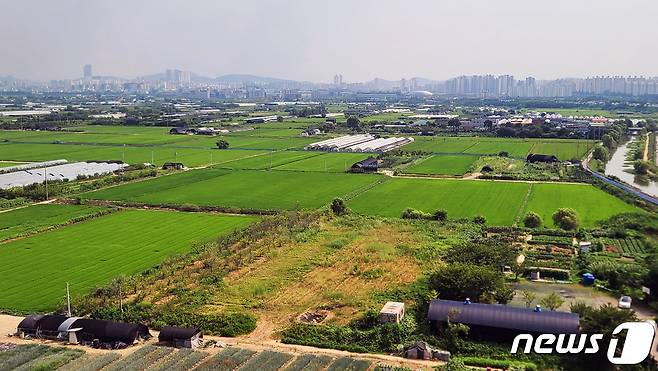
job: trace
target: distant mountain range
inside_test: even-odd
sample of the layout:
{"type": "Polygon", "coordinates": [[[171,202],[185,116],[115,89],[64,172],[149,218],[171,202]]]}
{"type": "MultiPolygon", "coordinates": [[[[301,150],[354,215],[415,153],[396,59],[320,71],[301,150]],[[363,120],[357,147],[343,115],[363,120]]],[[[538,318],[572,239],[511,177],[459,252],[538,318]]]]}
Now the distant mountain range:
{"type": "MultiPolygon", "coordinates": [[[[316,86],[322,84],[317,82],[292,80],[279,78],[246,74],[229,74],[216,77],[209,77],[191,73],[191,78],[192,82],[215,84],[237,84],[242,83],[248,85],[276,85],[299,86],[316,86]]],[[[382,87],[390,87],[399,86],[401,80],[387,80],[378,78],[363,83],[368,84],[377,84],[382,87]]],[[[148,81],[156,81],[166,79],[166,72],[141,77],[148,81]]],[[[419,77],[416,77],[419,85],[424,85],[437,82],[437,81],[419,77]]],[[[409,84],[410,79],[406,80],[409,84]]]]}

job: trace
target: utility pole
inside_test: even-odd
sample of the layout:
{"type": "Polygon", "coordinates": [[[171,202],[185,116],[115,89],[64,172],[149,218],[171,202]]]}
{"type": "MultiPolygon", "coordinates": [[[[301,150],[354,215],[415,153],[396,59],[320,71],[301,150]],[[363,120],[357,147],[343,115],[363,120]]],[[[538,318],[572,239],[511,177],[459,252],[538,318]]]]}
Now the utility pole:
{"type": "Polygon", "coordinates": [[[71,317],[72,315],[71,310],[70,297],[69,284],[67,281],[66,286],[67,302],[68,316],[71,317]]]}
{"type": "Polygon", "coordinates": [[[120,281],[119,284],[119,301],[121,314],[123,320],[123,312],[124,314],[122,303],[122,281],[120,281]]]}
{"type": "Polygon", "coordinates": [[[44,176],[45,186],[46,198],[46,202],[49,198],[48,186],[47,177],[47,168],[48,167],[44,168],[44,176]]]}
{"type": "Polygon", "coordinates": [[[154,151],[152,151],[151,154],[151,164],[154,165],[154,151]]]}

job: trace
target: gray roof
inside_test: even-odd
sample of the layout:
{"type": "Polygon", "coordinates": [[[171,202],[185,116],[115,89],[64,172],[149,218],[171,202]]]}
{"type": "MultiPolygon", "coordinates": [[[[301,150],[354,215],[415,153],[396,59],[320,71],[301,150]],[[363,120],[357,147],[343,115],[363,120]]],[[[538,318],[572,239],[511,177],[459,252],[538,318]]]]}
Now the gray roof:
{"type": "Polygon", "coordinates": [[[559,334],[566,334],[579,333],[579,315],[575,313],[555,311],[543,311],[537,312],[533,309],[522,308],[500,305],[474,303],[468,304],[458,301],[434,299],[430,304],[428,316],[430,321],[436,321],[445,322],[450,314],[452,321],[469,325],[484,326],[528,332],[535,332],[559,334]]]}

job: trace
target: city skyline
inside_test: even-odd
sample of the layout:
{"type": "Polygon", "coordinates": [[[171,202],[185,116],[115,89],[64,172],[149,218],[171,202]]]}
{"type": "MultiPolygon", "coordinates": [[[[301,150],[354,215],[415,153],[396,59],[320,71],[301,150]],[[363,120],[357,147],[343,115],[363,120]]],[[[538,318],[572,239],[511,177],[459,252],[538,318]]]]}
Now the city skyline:
{"type": "Polygon", "coordinates": [[[132,2],[121,0],[115,2],[70,0],[54,2],[36,0],[5,4],[0,15],[0,34],[4,35],[3,45],[7,51],[0,62],[0,74],[35,80],[66,79],[79,77],[79,65],[92,64],[97,74],[132,78],[174,67],[206,76],[249,74],[301,81],[330,82],[334,74],[341,73],[346,81],[366,81],[378,77],[391,80],[412,74],[435,80],[444,80],[458,75],[509,74],[546,79],[608,75],[657,76],[654,62],[658,57],[658,51],[650,47],[658,37],[651,17],[658,12],[658,3],[646,0],[633,0],[625,2],[584,0],[575,2],[566,0],[529,2],[518,0],[493,3],[482,0],[436,2],[420,0],[404,3],[393,1],[360,1],[355,3],[341,0],[326,4],[288,0],[265,2],[250,0],[234,3],[199,1],[191,4],[173,0],[132,2]],[[25,13],[30,15],[28,28],[23,23],[25,13]]]}

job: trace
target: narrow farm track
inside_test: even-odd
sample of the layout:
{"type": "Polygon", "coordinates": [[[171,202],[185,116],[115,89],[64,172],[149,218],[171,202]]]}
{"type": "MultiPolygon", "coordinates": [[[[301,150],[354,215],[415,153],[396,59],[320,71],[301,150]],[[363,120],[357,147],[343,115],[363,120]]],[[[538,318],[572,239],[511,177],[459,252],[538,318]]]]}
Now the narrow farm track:
{"type": "Polygon", "coordinates": [[[513,224],[514,227],[518,226],[519,223],[521,218],[525,212],[533,188],[533,184],[531,183],[520,207],[519,208],[515,217],[515,220],[513,224]]]}

